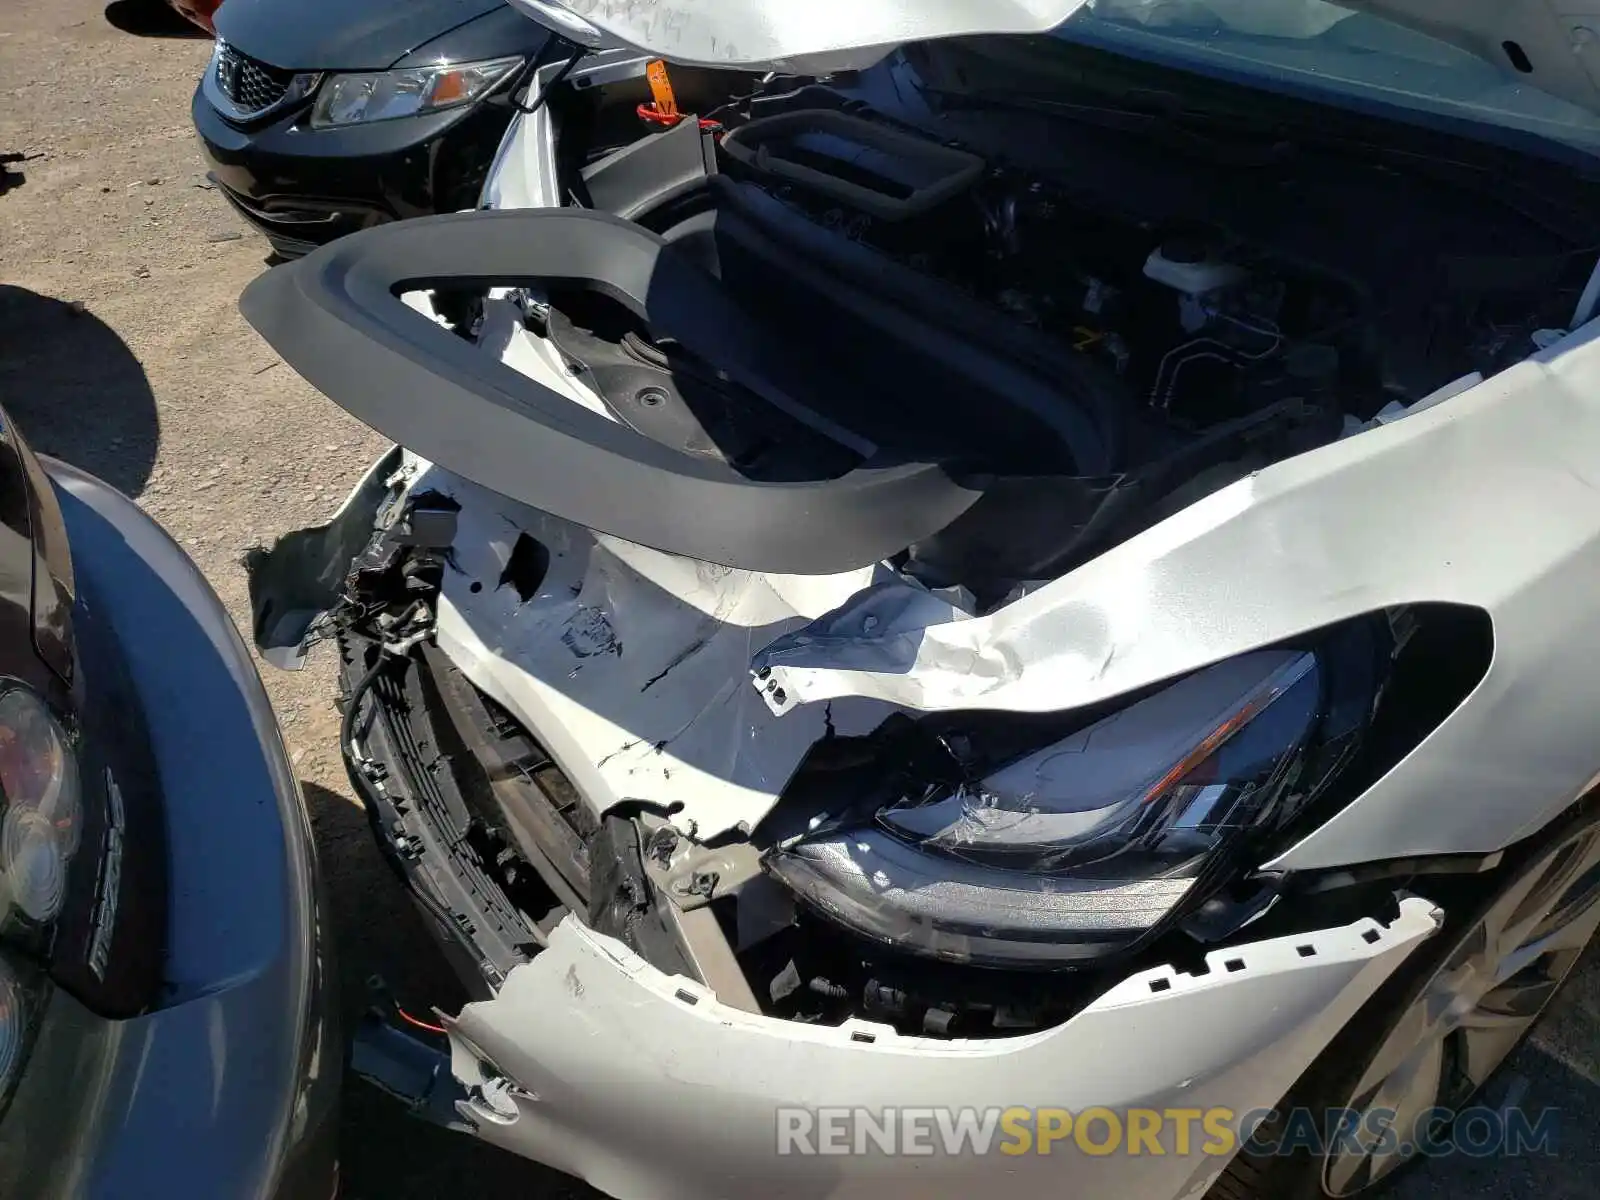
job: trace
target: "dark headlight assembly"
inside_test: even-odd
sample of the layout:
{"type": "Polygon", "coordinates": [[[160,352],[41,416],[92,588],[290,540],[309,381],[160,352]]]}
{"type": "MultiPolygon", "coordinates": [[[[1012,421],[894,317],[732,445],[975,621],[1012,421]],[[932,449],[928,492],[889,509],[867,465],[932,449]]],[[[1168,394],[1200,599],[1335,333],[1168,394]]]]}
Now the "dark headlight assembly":
{"type": "Polygon", "coordinates": [[[916,725],[915,748],[887,771],[888,787],[772,849],[764,866],[811,910],[861,936],[915,955],[980,966],[1037,969],[1076,968],[1144,944],[1258,865],[1350,760],[1370,722],[1394,647],[1389,621],[1381,616],[1345,624],[1293,645],[1264,649],[1228,659],[1101,710],[1042,720],[986,713],[916,725]]]}

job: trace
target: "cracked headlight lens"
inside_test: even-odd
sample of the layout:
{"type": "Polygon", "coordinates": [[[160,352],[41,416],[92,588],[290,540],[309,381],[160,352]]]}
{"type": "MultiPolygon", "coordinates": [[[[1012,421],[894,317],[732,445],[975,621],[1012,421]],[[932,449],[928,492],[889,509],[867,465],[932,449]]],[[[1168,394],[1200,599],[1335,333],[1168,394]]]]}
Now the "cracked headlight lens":
{"type": "Polygon", "coordinates": [[[329,76],[320,89],[310,118],[314,127],[336,126],[398,118],[445,109],[473,101],[488,93],[525,62],[520,56],[472,63],[449,64],[367,73],[337,74],[329,76]]]}
{"type": "Polygon", "coordinates": [[[1360,672],[1365,687],[1353,705],[1331,696],[1325,662],[1311,649],[1274,649],[1249,653],[1195,672],[1040,748],[984,763],[981,755],[951,755],[980,769],[892,800],[864,817],[837,821],[778,848],[767,858],[767,869],[814,909],[859,934],[927,956],[988,965],[1068,966],[1132,944],[1212,884],[1242,836],[1277,828],[1304,803],[1311,775],[1326,778],[1326,771],[1304,769],[1328,743],[1330,714],[1338,716],[1343,741],[1370,711],[1372,672],[1360,672]]]}

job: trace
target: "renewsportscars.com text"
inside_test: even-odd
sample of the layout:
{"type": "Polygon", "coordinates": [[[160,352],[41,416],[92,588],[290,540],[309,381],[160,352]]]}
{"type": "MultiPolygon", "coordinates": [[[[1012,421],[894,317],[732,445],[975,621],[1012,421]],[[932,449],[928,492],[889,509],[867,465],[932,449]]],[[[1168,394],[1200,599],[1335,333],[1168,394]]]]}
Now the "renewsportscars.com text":
{"type": "Polygon", "coordinates": [[[777,1111],[776,1148],[779,1155],[1014,1156],[1038,1154],[1232,1156],[1246,1141],[1257,1154],[1325,1153],[1342,1149],[1363,1154],[1496,1157],[1554,1154],[1559,1110],[1476,1108],[1431,1110],[1407,1129],[1398,1124],[1394,1111],[1379,1108],[1366,1111],[1293,1109],[1281,1113],[1273,1109],[1183,1108],[1082,1109],[1019,1106],[1004,1108],[784,1108],[777,1111]]]}

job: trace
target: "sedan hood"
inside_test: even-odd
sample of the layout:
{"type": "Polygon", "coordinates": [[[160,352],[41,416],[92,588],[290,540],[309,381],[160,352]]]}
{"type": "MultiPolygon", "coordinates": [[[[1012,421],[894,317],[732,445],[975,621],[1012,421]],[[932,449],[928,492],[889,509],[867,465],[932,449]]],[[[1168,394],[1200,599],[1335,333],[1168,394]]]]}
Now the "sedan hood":
{"type": "MultiPolygon", "coordinates": [[[[905,42],[979,34],[1038,34],[1054,28],[1085,6],[1120,14],[1156,6],[1148,0],[816,0],[806,5],[787,0],[509,0],[512,6],[592,45],[623,43],[680,63],[813,74],[866,67],[905,42]]],[[[1511,74],[1592,111],[1600,111],[1600,6],[1592,0],[1344,0],[1336,7],[1321,0],[1198,0],[1234,29],[1281,37],[1283,30],[1333,24],[1343,9],[1366,10],[1464,48],[1511,74]]]]}
{"type": "Polygon", "coordinates": [[[331,5],[325,0],[229,0],[216,12],[215,23],[218,34],[245,54],[279,68],[291,70],[381,70],[389,67],[414,49],[463,24],[501,6],[501,0],[423,0],[398,4],[393,0],[339,0],[331,5]]]}

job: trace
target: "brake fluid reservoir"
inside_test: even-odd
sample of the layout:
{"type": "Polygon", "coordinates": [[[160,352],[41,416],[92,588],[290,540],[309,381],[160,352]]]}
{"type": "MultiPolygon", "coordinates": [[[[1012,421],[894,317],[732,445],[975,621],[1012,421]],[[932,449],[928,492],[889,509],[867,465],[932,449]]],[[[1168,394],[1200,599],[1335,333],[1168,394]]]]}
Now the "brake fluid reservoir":
{"type": "Polygon", "coordinates": [[[1179,322],[1187,332],[1193,333],[1206,324],[1208,318],[1203,300],[1206,296],[1242,282],[1247,274],[1244,269],[1219,257],[1214,249],[1195,239],[1171,239],[1152,251],[1144,264],[1143,274],[1151,280],[1173,289],[1179,294],[1179,322]]]}
{"type": "Polygon", "coordinates": [[[1173,239],[1154,249],[1147,258],[1143,270],[1144,276],[1184,294],[1199,297],[1240,282],[1247,276],[1244,269],[1217,256],[1215,250],[1195,240],[1173,239]]]}

